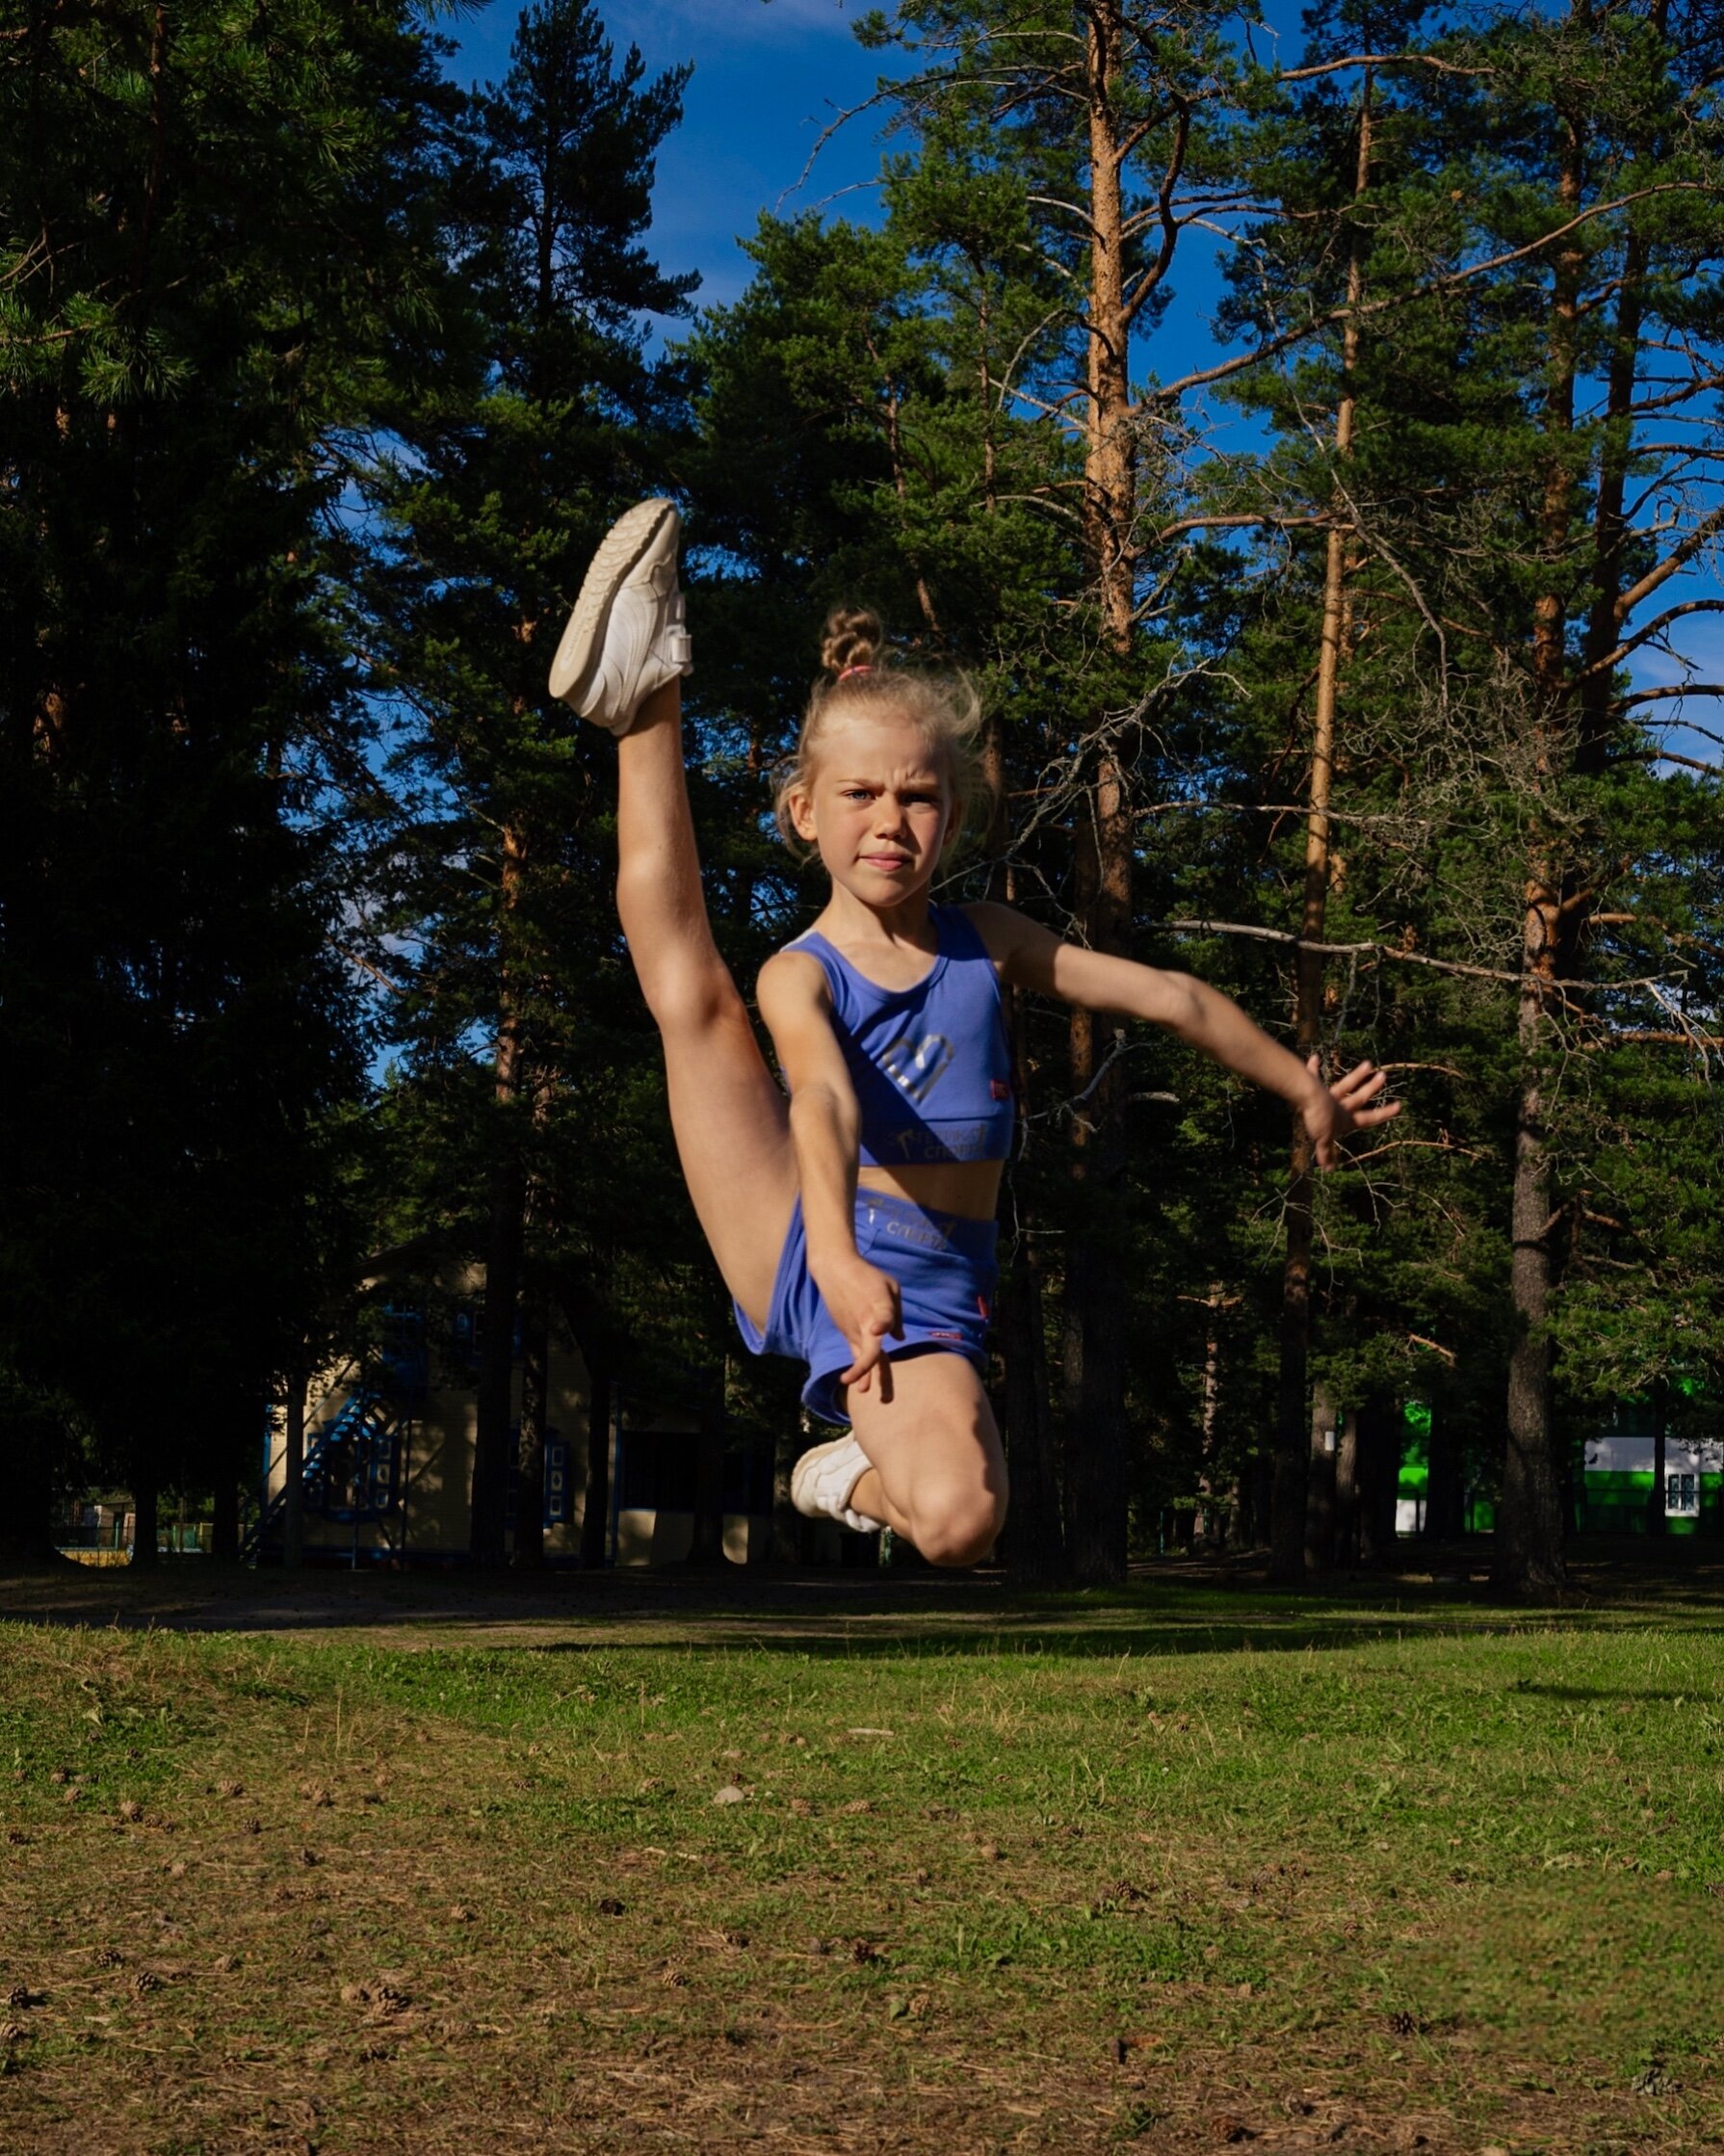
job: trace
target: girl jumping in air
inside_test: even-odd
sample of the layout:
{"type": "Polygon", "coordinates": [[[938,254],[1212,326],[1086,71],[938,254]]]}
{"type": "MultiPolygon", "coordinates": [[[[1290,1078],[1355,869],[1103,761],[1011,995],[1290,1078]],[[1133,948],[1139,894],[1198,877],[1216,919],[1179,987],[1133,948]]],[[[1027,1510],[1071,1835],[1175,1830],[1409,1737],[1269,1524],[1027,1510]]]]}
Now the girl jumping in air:
{"type": "Polygon", "coordinates": [[[664,1043],[672,1125],[688,1188],[750,1348],[807,1362],[806,1407],[848,1433],[804,1454],[792,1481],[797,1509],[870,1533],[886,1524],[937,1564],[970,1565],[987,1554],[1006,1516],[1006,1464],[980,1374],[994,1280],[995,1206],[1015,1115],[1001,989],[1010,983],[1092,1010],[1156,1022],[1298,1108],[1325,1169],[1347,1134],[1396,1116],[1397,1104],[1372,1104],[1385,1080],[1366,1062],[1331,1087],[1204,983],[1072,945],[1005,905],[935,906],[929,886],[975,793],[975,701],[963,685],[888,664],[873,616],[837,613],[827,627],[824,665],[776,802],[780,829],[818,852],[832,892],[815,926],[767,961],[757,994],[789,1093],[774,1081],[707,921],[684,774],[679,682],[692,661],[677,579],[678,513],[667,500],[640,503],[617,521],[592,562],[551,669],[551,692],[619,737],[618,909],[633,961],[664,1043]]]}

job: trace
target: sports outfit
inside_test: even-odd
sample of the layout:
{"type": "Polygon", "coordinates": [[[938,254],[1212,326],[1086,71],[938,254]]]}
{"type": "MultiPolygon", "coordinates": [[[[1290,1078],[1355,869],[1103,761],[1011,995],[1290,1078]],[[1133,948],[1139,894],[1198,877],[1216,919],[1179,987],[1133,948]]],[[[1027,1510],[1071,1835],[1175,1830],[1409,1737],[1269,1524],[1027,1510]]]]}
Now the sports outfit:
{"type": "MultiPolygon", "coordinates": [[[[860,1164],[886,1168],[1004,1159],[1009,1154],[1015,1114],[1003,1004],[994,966],[977,930],[958,908],[931,907],[937,953],[929,972],[909,989],[887,989],[866,979],[817,931],[787,946],[816,959],[828,982],[837,1035],[861,1109],[860,1164]]],[[[861,1188],[855,1197],[857,1252],[891,1275],[900,1287],[904,1338],[884,1344],[888,1357],[931,1348],[963,1354],[980,1368],[996,1273],[996,1223],[927,1211],[901,1197],[861,1188]]],[[[846,1425],[837,1377],[853,1359],[853,1349],[833,1322],[808,1271],[805,1230],[798,1199],[781,1252],[766,1327],[758,1329],[738,1305],[739,1326],[751,1352],[788,1354],[809,1364],[803,1403],[823,1421],[846,1425]]]]}
{"type": "MultiPolygon", "coordinates": [[[[888,1167],[1007,1157],[1014,1123],[1008,1056],[999,986],[981,939],[961,911],[933,907],[936,958],[925,980],[906,991],[886,990],[861,977],[823,936],[811,932],[792,945],[814,956],[829,980],[841,1041],[862,1111],[861,1163],[888,1167]]],[[[673,503],[655,497],[618,517],[592,558],[553,660],[549,692],[592,722],[623,736],[648,695],[692,667],[677,573],[680,522],[673,503]]],[[[995,1279],[995,1223],[928,1212],[898,1197],[862,1190],[856,1201],[856,1247],[900,1284],[904,1339],[885,1350],[890,1356],[930,1347],[958,1351],[980,1366],[995,1279]]],[[[761,1333],[738,1308],[739,1325],[752,1351],[788,1354],[810,1365],[802,1399],[823,1419],[844,1426],[836,1378],[853,1357],[811,1281],[799,1200],[782,1249],[766,1330],[761,1333]]],[[[852,1435],[813,1447],[796,1464],[792,1495],[799,1511],[870,1533],[881,1524],[848,1503],[869,1463],[852,1435]]]]}

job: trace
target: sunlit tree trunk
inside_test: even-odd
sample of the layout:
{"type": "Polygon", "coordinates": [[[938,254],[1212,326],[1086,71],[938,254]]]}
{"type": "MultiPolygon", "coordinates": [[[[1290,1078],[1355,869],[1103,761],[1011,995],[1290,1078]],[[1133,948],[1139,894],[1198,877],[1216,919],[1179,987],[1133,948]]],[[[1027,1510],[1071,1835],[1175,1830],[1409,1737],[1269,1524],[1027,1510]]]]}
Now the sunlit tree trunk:
{"type": "MultiPolygon", "coordinates": [[[[1010,1519],[1006,1540],[1006,1560],[1012,1578],[1027,1584],[1051,1585],[1065,1576],[1066,1561],[1046,1347],[1043,1285],[1035,1250],[1035,1210],[1020,1181],[1009,1173],[1002,1188],[1001,1234],[1015,1237],[994,1314],[1004,1374],[1001,1418],[1011,1488],[1010,1519]]],[[[997,714],[991,718],[984,740],[984,769],[992,802],[989,898],[1008,905],[1017,902],[1016,872],[1007,857],[1006,772],[1001,723],[997,714]]],[[[1006,989],[1006,1025],[1020,1114],[1029,1097],[1028,1034],[1023,997],[1016,989],[1006,989]]]]}
{"type": "MultiPolygon", "coordinates": [[[[1306,1516],[1311,1481],[1312,1421],[1307,1405],[1313,1232],[1313,1142],[1296,1112],[1292,1124],[1282,1302],[1271,1576],[1282,1584],[1293,1585],[1305,1570],[1326,1564],[1330,1538],[1326,1525],[1308,1532],[1306,1516]]],[[[1330,802],[1333,777],[1335,719],[1346,612],[1346,524],[1339,486],[1330,499],[1333,521],[1327,536],[1318,678],[1309,774],[1300,947],[1295,956],[1294,1045],[1302,1060],[1319,1051],[1324,986],[1324,958],[1309,945],[1323,941],[1331,866],[1330,802]]],[[[1363,299],[1364,239],[1355,223],[1349,245],[1341,382],[1333,451],[1339,465],[1351,456],[1356,413],[1355,381],[1359,351],[1357,310],[1363,299]]],[[[1368,69],[1361,89],[1354,199],[1370,187],[1372,118],[1371,74],[1368,69]]]]}
{"type": "MultiPolygon", "coordinates": [[[[1100,1073],[1104,1053],[1093,1014],[1074,1010],[1069,1030],[1069,1077],[1073,1097],[1085,1096],[1071,1121],[1071,1175],[1082,1190],[1068,1239],[1064,1340],[1067,1550],[1074,1575],[1084,1582],[1123,1579],[1127,1553],[1126,1464],[1130,1449],[1125,1406],[1125,1281],[1108,1231],[1109,1201],[1123,1178],[1125,1089],[1118,1068],[1100,1073]]],[[[1115,0],[1087,9],[1086,88],[1090,181],[1084,493],[1085,538],[1099,600],[1102,640],[1115,659],[1128,659],[1134,642],[1136,456],[1129,370],[1131,314],[1126,299],[1123,169],[1127,154],[1117,101],[1123,44],[1122,9],[1115,0]]],[[[1133,823],[1118,744],[1104,725],[1078,802],[1074,881],[1076,934],[1092,949],[1129,957],[1133,910],[1133,823]]]]}

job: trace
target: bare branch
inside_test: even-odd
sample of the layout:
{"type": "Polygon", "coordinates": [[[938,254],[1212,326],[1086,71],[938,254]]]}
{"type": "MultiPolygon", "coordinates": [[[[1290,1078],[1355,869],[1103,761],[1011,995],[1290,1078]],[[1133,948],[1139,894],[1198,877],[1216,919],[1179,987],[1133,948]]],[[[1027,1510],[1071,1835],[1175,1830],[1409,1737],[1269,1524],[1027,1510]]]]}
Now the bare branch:
{"type": "Polygon", "coordinates": [[[1663,686],[1633,692],[1614,700],[1620,709],[1655,701],[1685,697],[1690,696],[1724,697],[1724,682],[1692,682],[1685,684],[1663,686]]]}
{"type": "Polygon", "coordinates": [[[1312,951],[1326,956],[1371,956],[1460,976],[1516,985],[1531,981],[1543,987],[1614,991],[1633,987],[1657,988],[1665,986],[1670,976],[1660,975],[1620,980],[1547,978],[1533,969],[1510,971],[1440,959],[1376,941],[1339,943],[1305,938],[1295,933],[1251,924],[1235,924],[1203,919],[1179,919],[1149,925],[1168,933],[1227,934],[1312,951]]]}
{"type": "Polygon", "coordinates": [[[1724,529],[1724,506],[1710,512],[1664,560],[1618,597],[1614,609],[1614,618],[1619,623],[1625,620],[1641,601],[1682,568],[1701,551],[1711,538],[1724,529]]]}
{"type": "Polygon", "coordinates": [[[1167,403],[1186,392],[1257,365],[1320,330],[1351,319],[1357,321],[1413,304],[1542,251],[1581,225],[1653,197],[1681,192],[1710,194],[1713,191],[1701,181],[1672,181],[1658,184],[1589,208],[1532,242],[1451,273],[1404,293],[1388,295],[1354,308],[1342,304],[1264,341],[1251,351],[1207,369],[1195,371],[1150,392],[1150,402],[1167,403]]]}

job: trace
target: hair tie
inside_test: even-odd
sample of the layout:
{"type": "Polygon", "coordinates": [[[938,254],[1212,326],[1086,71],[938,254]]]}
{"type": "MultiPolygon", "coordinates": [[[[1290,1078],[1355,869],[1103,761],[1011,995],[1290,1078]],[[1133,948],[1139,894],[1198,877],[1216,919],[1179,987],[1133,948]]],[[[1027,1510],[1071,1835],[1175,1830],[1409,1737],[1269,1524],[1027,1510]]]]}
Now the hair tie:
{"type": "Polygon", "coordinates": [[[868,673],[873,670],[871,664],[863,664],[847,667],[837,675],[837,682],[841,683],[853,675],[868,673]]]}

